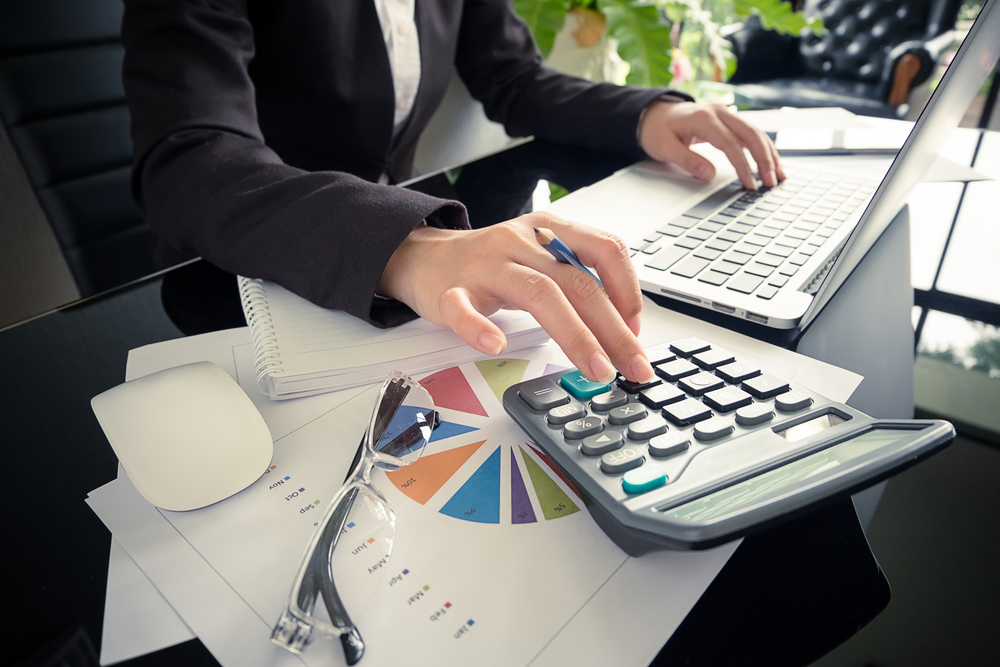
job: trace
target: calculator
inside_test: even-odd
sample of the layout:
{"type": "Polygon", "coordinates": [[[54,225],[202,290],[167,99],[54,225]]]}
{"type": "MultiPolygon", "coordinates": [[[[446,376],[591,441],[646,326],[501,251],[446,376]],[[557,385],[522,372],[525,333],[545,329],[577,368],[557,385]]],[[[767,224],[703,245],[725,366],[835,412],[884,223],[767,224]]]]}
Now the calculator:
{"type": "Polygon", "coordinates": [[[857,492],[902,470],[949,445],[956,433],[950,423],[937,420],[879,420],[762,370],[751,359],[731,353],[700,338],[686,338],[646,348],[657,377],[648,384],[635,384],[620,377],[610,384],[592,383],[577,370],[554,373],[509,387],[503,397],[503,407],[527,435],[571,480],[598,524],[626,553],[636,556],[660,549],[707,549],[799,515],[812,506],[857,492]]]}

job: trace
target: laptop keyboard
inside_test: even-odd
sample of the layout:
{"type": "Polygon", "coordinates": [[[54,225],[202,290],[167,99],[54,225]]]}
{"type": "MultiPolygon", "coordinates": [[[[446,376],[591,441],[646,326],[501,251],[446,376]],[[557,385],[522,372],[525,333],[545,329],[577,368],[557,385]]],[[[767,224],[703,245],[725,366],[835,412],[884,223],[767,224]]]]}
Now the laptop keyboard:
{"type": "MultiPolygon", "coordinates": [[[[774,187],[745,191],[737,180],[707,198],[676,219],[629,244],[631,257],[650,268],[766,299],[771,299],[824,244],[858,207],[867,205],[879,182],[801,169],[774,187]]],[[[833,253],[826,267],[827,272],[837,253],[833,253]]],[[[822,280],[818,273],[809,286],[822,280]]]]}

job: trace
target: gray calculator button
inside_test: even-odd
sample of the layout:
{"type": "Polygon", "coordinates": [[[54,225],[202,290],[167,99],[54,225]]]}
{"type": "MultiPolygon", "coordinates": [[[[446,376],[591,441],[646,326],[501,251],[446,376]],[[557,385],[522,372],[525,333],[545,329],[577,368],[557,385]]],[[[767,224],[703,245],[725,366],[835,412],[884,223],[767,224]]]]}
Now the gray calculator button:
{"type": "Polygon", "coordinates": [[[643,405],[636,403],[629,403],[623,406],[615,408],[610,411],[608,416],[610,423],[617,425],[629,424],[642,419],[646,417],[648,413],[643,405]]]}
{"type": "Polygon", "coordinates": [[[672,432],[655,437],[651,439],[648,445],[648,450],[651,456],[660,458],[664,458],[676,455],[688,450],[690,446],[690,442],[687,434],[679,432],[672,432]]]}
{"type": "Polygon", "coordinates": [[[678,426],[687,426],[697,422],[712,418],[712,413],[710,409],[702,403],[694,399],[689,398],[680,402],[665,406],[662,410],[663,416],[678,426]]]}
{"type": "Polygon", "coordinates": [[[603,454],[600,461],[600,466],[603,472],[610,474],[617,474],[641,466],[644,461],[641,447],[629,447],[627,448],[614,451],[603,454]]]}
{"type": "Polygon", "coordinates": [[[662,344],[646,348],[646,353],[648,357],[650,364],[655,365],[655,364],[668,362],[676,359],[676,355],[670,348],[669,344],[662,344]]]}
{"type": "Polygon", "coordinates": [[[797,390],[793,390],[777,397],[775,401],[775,407],[782,412],[792,412],[809,407],[813,401],[809,394],[797,390]]]}
{"type": "Polygon", "coordinates": [[[693,337],[672,341],[669,347],[680,356],[685,358],[701,352],[709,350],[711,347],[710,343],[702,339],[693,337]]]}
{"type": "Polygon", "coordinates": [[[714,374],[709,372],[702,372],[682,379],[678,382],[678,386],[691,396],[701,396],[707,392],[722,388],[726,385],[723,380],[714,374]]]}
{"type": "Polygon", "coordinates": [[[758,403],[743,407],[737,410],[735,418],[736,422],[741,425],[748,426],[758,425],[773,419],[774,414],[769,405],[762,403],[758,403]]]}
{"type": "Polygon", "coordinates": [[[591,406],[594,411],[601,412],[606,412],[627,403],[629,397],[625,392],[619,389],[612,389],[611,391],[591,397],[591,406]]]}
{"type": "Polygon", "coordinates": [[[733,362],[735,360],[733,354],[717,347],[709,350],[693,355],[694,362],[706,370],[713,370],[719,366],[733,362]]]}
{"type": "Polygon", "coordinates": [[[695,425],[694,434],[695,438],[704,442],[716,440],[732,433],[734,429],[733,425],[726,419],[719,417],[715,417],[701,422],[695,425]]]}
{"type": "Polygon", "coordinates": [[[733,383],[739,383],[761,374],[761,370],[757,367],[745,362],[739,360],[734,362],[722,365],[716,368],[716,374],[723,378],[727,381],[733,383]]]}
{"type": "Polygon", "coordinates": [[[596,416],[589,416],[584,418],[568,422],[564,428],[564,438],[572,440],[578,440],[594,434],[599,433],[603,430],[603,422],[601,418],[596,416]]]}
{"type": "Polygon", "coordinates": [[[755,397],[759,399],[767,399],[789,391],[789,386],[786,381],[778,377],[768,374],[764,374],[757,377],[751,378],[742,383],[742,388],[755,397]]]}
{"type": "Polygon", "coordinates": [[[657,415],[651,415],[639,421],[631,423],[628,428],[628,438],[634,440],[647,440],[651,438],[665,433],[667,429],[667,425],[664,419],[657,415]]]}
{"type": "Polygon", "coordinates": [[[567,392],[550,380],[537,380],[524,383],[518,390],[520,397],[530,406],[536,410],[548,410],[552,408],[569,402],[569,396],[567,392]]]}
{"type": "Polygon", "coordinates": [[[548,411],[547,418],[547,422],[552,425],[560,425],[572,420],[580,419],[586,416],[586,409],[582,403],[572,402],[568,404],[552,408],[548,411]]]}
{"type": "Polygon", "coordinates": [[[590,456],[597,456],[621,448],[624,442],[621,434],[616,431],[610,430],[598,434],[590,436],[584,439],[581,445],[581,450],[583,454],[590,456]]]}
{"type": "Polygon", "coordinates": [[[652,409],[658,409],[668,404],[682,400],[687,396],[673,385],[666,384],[662,384],[657,386],[644,390],[639,393],[639,400],[652,409]]]}
{"type": "Polygon", "coordinates": [[[631,382],[619,376],[616,383],[619,388],[630,394],[635,394],[647,388],[661,384],[662,380],[654,377],[650,382],[644,383],[631,382]]]}

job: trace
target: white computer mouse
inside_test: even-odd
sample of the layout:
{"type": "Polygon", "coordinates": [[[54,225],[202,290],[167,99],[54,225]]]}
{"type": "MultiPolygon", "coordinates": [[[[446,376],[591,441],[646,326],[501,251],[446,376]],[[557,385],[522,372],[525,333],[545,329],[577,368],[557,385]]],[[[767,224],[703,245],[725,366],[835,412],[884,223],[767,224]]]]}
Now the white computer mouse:
{"type": "Polygon", "coordinates": [[[247,395],[225,371],[210,362],[201,362],[168,369],[124,383],[92,398],[92,408],[111,445],[135,487],[153,505],[167,510],[184,511],[201,508],[223,500],[249,486],[267,470],[273,454],[273,442],[267,425],[247,395]]]}

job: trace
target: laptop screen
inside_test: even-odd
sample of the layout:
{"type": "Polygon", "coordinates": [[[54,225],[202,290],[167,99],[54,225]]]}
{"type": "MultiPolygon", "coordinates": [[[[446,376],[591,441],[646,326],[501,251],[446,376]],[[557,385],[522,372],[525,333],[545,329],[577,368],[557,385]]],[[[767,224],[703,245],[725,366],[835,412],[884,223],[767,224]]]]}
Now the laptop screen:
{"type": "Polygon", "coordinates": [[[799,329],[805,329],[833,296],[895,217],[912,188],[922,179],[966,111],[983,82],[996,65],[1000,51],[1000,9],[996,8],[997,0],[987,0],[982,10],[889,169],[856,227],[802,319],[799,329]]]}

